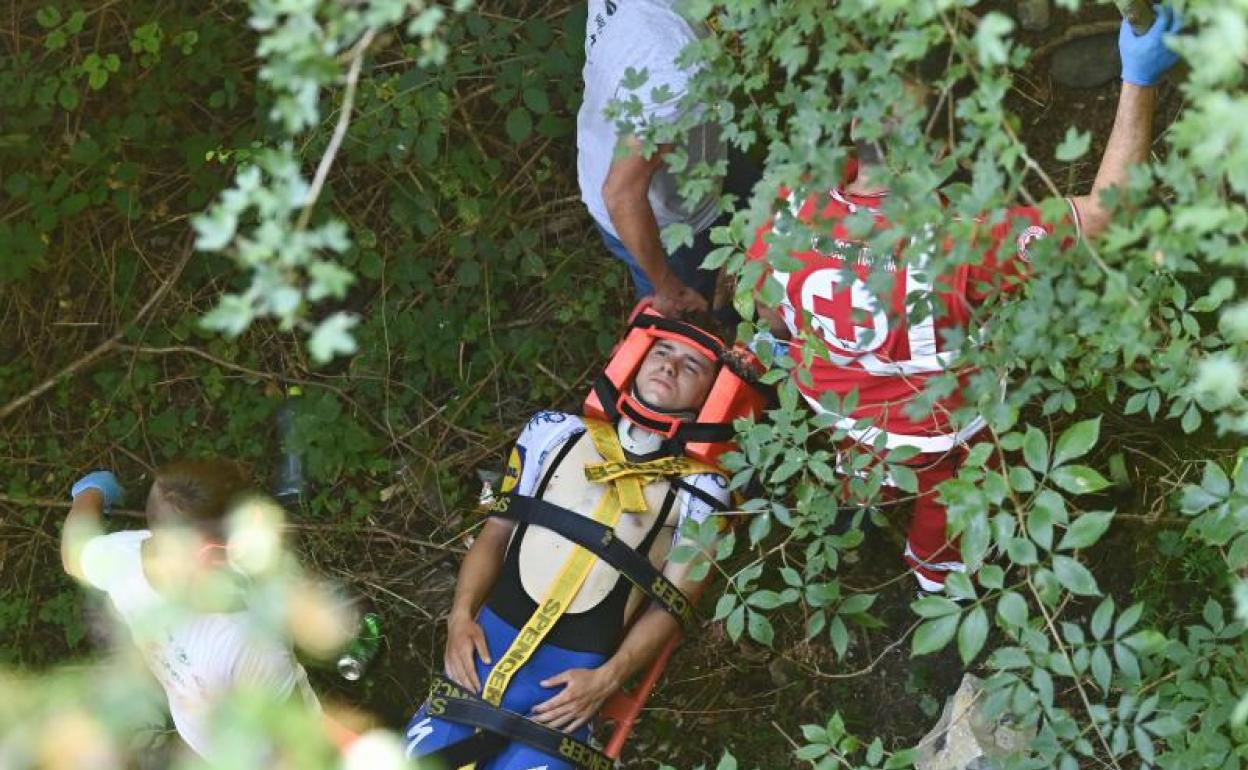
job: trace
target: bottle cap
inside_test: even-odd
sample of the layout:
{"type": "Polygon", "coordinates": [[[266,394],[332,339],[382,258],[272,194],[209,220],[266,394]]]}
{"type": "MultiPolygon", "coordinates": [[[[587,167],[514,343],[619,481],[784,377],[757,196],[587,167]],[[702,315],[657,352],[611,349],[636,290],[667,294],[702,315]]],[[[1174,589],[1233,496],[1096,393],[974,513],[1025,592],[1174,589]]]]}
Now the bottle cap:
{"type": "Polygon", "coordinates": [[[348,655],[344,655],[337,661],[337,671],[345,680],[353,682],[357,681],[363,676],[363,666],[361,662],[352,656],[348,655]]]}

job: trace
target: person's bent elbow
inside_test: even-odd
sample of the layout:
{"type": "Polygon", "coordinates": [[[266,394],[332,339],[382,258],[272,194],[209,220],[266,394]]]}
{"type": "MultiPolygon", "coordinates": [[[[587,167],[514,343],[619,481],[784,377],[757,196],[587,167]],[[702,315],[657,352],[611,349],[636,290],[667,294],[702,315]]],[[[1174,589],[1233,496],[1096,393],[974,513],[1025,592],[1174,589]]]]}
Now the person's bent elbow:
{"type": "Polygon", "coordinates": [[[613,164],[602,187],[602,194],[605,205],[613,221],[621,215],[633,210],[638,204],[648,201],[648,179],[640,178],[623,170],[618,162],[613,164]]]}

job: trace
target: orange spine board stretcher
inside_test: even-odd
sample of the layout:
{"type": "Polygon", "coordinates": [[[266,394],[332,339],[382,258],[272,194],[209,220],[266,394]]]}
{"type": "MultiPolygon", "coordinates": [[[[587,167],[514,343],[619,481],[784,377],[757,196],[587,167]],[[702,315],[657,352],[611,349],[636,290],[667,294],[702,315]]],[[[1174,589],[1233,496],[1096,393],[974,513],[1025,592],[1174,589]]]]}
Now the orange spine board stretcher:
{"type": "Polygon", "coordinates": [[[681,637],[679,632],[670,638],[643,674],[633,692],[621,690],[610,697],[599,710],[599,718],[614,725],[603,752],[608,757],[618,760],[636,722],[649,696],[681,641],[681,637]]]}

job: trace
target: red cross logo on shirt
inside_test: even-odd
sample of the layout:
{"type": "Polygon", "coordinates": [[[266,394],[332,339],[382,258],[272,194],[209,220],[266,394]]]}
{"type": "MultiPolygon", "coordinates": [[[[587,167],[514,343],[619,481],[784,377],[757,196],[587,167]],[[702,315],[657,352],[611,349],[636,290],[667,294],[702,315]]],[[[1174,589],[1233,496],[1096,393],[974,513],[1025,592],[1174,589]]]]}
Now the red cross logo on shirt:
{"type": "Polygon", "coordinates": [[[829,268],[813,270],[792,290],[794,306],[803,308],[811,313],[814,330],[822,330],[827,344],[853,354],[868,353],[881,347],[889,334],[889,318],[864,281],[856,277],[851,278],[849,283],[844,283],[841,268],[829,268]]]}
{"type": "Polygon", "coordinates": [[[871,313],[853,306],[853,293],[851,287],[834,292],[831,298],[816,296],[813,300],[813,310],[816,315],[831,319],[836,337],[853,345],[857,345],[858,337],[857,328],[871,329],[874,333],[876,329],[871,313]]]}

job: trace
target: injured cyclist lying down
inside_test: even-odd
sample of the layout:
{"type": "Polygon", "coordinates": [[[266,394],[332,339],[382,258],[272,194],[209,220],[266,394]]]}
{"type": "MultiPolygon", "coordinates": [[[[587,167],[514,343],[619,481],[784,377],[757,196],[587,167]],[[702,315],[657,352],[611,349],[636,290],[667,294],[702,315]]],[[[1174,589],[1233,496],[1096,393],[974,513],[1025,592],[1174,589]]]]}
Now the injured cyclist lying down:
{"type": "Polygon", "coordinates": [[[759,414],[764,400],[751,384],[753,359],[743,349],[726,349],[720,339],[693,324],[662,317],[644,302],[634,312],[629,330],[585,403],[584,416],[543,411],[528,421],[511,453],[501,491],[460,570],[450,617],[443,677],[435,677],[429,697],[408,724],[408,755],[423,758],[422,766],[455,768],[475,762],[480,770],[610,768],[614,763],[588,743],[591,723],[604,701],[651,661],[693,616],[692,607],[707,579],[693,571],[701,559],[667,561],[669,551],[702,530],[701,546],[729,506],[729,482],[716,463],[733,441],[732,420],[759,414]]]}

